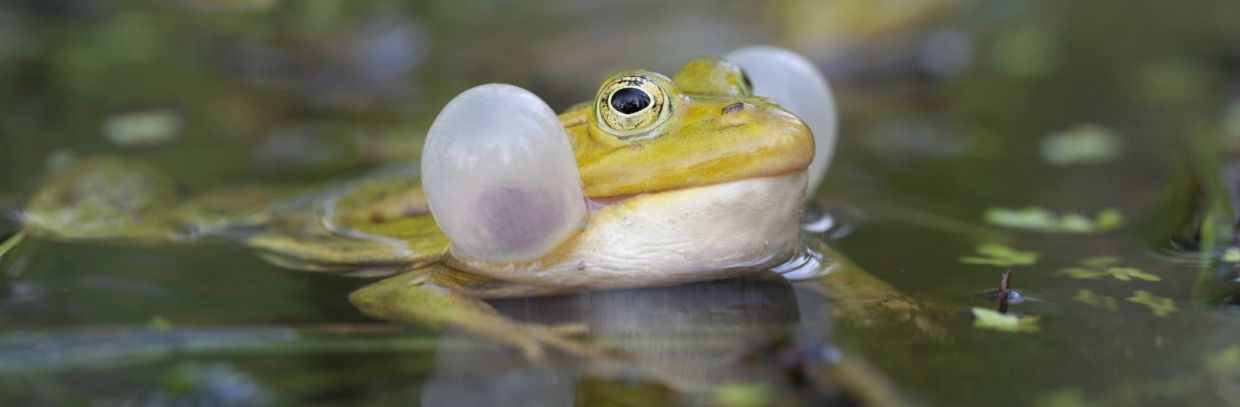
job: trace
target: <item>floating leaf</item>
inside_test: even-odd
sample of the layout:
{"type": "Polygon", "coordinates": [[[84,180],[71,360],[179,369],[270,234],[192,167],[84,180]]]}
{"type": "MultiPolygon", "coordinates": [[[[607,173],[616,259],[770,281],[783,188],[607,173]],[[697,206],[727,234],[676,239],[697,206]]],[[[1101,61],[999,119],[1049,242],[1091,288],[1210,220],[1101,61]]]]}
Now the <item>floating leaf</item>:
{"type": "Polygon", "coordinates": [[[1041,153],[1044,160],[1053,165],[1060,166],[1103,163],[1114,159],[1122,153],[1123,139],[1115,132],[1105,127],[1093,124],[1083,124],[1064,131],[1050,134],[1043,139],[1041,146],[1041,153]]]}
{"type": "Polygon", "coordinates": [[[1047,209],[1039,207],[1028,207],[1017,209],[995,207],[986,209],[982,215],[986,222],[997,226],[1050,233],[1067,233],[1080,234],[1104,232],[1117,228],[1123,224],[1123,217],[1117,208],[1106,208],[1101,210],[1092,218],[1082,214],[1071,213],[1059,215],[1047,209]]]}
{"type": "Polygon", "coordinates": [[[1112,310],[1117,310],[1117,300],[1113,297],[1100,295],[1086,289],[1080,289],[1074,299],[1075,300],[1087,304],[1112,310]]]}
{"type": "Polygon", "coordinates": [[[756,407],[770,405],[771,401],[771,396],[769,390],[764,386],[760,384],[749,384],[731,383],[720,386],[714,391],[713,398],[713,405],[724,407],[756,407]]]}
{"type": "Polygon", "coordinates": [[[1058,227],[1059,231],[1071,233],[1088,233],[1094,231],[1095,227],[1091,219],[1079,214],[1066,214],[1059,218],[1058,227]]]}
{"type": "Polygon", "coordinates": [[[1024,333],[1030,333],[1037,332],[1040,328],[1038,324],[1039,317],[1033,316],[1020,316],[1009,314],[1004,314],[985,308],[976,307],[971,310],[975,318],[973,326],[977,328],[998,330],[1003,332],[1024,333]]]}
{"type": "Polygon", "coordinates": [[[1232,247],[1226,250],[1222,257],[1223,262],[1235,263],[1240,262],[1240,248],[1232,247]]]}
{"type": "Polygon", "coordinates": [[[1083,259],[1079,261],[1080,267],[1070,267],[1061,269],[1061,273],[1077,279],[1097,280],[1108,276],[1121,281],[1131,281],[1135,279],[1154,282],[1161,281],[1161,277],[1143,271],[1134,267],[1117,267],[1119,259],[1109,256],[1097,256],[1083,259]]]}
{"type": "Polygon", "coordinates": [[[1139,269],[1132,267],[1109,267],[1105,271],[1119,281],[1129,281],[1134,278],[1146,281],[1161,281],[1161,277],[1144,272],[1139,269]]]}
{"type": "Polygon", "coordinates": [[[1133,295],[1126,300],[1135,303],[1145,305],[1150,308],[1155,316],[1164,317],[1178,310],[1173,300],[1169,298],[1155,296],[1148,292],[1143,290],[1136,290],[1133,295]]]}
{"type": "Polygon", "coordinates": [[[1073,278],[1096,280],[1108,275],[1108,273],[1104,271],[1087,268],[1073,267],[1061,269],[1061,272],[1073,278]]]}
{"type": "Polygon", "coordinates": [[[1123,224],[1123,216],[1119,209],[1115,208],[1104,208],[1095,214],[1094,225],[1097,230],[1111,230],[1117,228],[1123,224]]]}
{"type": "Polygon", "coordinates": [[[984,218],[988,223],[1000,226],[1022,229],[1041,230],[1049,230],[1054,228],[1056,223],[1055,216],[1052,212],[1043,208],[1035,207],[1028,207],[1020,209],[994,208],[987,209],[983,214],[984,218]]]}
{"type": "Polygon", "coordinates": [[[164,108],[133,112],[108,118],[103,124],[102,129],[105,138],[114,144],[121,146],[147,146],[165,143],[176,137],[181,127],[181,119],[177,112],[171,109],[164,108]]]}
{"type": "Polygon", "coordinates": [[[1019,251],[1004,245],[998,244],[986,244],[976,248],[977,256],[969,256],[961,257],[960,261],[967,264],[992,265],[1003,267],[1007,266],[1028,265],[1034,264],[1038,258],[1038,254],[1034,252],[1019,251]]]}
{"type": "Polygon", "coordinates": [[[157,314],[150,319],[147,324],[147,329],[154,331],[164,331],[168,330],[172,328],[172,324],[166,319],[160,315],[157,314]]]}

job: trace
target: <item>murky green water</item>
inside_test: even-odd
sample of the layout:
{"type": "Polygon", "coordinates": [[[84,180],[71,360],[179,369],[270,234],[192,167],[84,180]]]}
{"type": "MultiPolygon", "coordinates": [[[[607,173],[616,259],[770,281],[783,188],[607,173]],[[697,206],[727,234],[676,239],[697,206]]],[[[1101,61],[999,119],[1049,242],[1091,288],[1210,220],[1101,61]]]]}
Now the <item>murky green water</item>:
{"type": "MultiPolygon", "coordinates": [[[[751,43],[777,43],[803,52],[825,69],[841,106],[840,144],[829,176],[811,204],[837,221],[826,233],[806,233],[914,300],[916,310],[880,310],[831,318],[841,299],[823,298],[802,284],[742,281],[497,302],[495,307],[516,318],[544,322],[587,321],[599,342],[662,359],[658,366],[637,368],[559,358],[539,366],[511,351],[455,333],[389,325],[360,315],[344,296],[371,280],[281,269],[225,238],[172,245],[109,241],[66,242],[30,237],[0,258],[0,400],[5,404],[253,404],[602,405],[739,405],[880,402],[855,389],[892,388],[897,400],[927,405],[1240,405],[1240,319],[1234,208],[1240,114],[1240,8],[1225,0],[1189,2],[911,2],[887,9],[867,2],[661,3],[586,5],[566,1],[521,7],[492,2],[364,3],[199,0],[167,4],[62,2],[0,5],[0,209],[16,212],[51,169],[96,154],[146,161],[176,178],[183,194],[242,184],[300,186],[347,178],[379,165],[416,157],[423,131],[440,107],[457,92],[481,82],[510,82],[533,90],[558,109],[585,98],[614,69],[639,66],[669,73],[694,54],[717,54],[751,43]],[[1027,318],[978,327],[973,308],[994,309],[1000,275],[1012,270],[1010,315],[1027,318]]],[[[0,223],[0,236],[17,231],[15,216],[0,223]]]]}

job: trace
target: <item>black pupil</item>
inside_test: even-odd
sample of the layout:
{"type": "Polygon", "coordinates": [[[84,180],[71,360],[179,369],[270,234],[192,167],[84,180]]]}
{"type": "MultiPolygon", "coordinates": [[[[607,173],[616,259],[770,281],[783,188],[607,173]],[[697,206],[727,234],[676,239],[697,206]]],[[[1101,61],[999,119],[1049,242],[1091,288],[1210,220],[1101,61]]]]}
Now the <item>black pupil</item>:
{"type": "Polygon", "coordinates": [[[741,70],[741,74],[742,80],[745,86],[751,90],[753,89],[753,87],[752,82],[750,78],[744,70],[741,70]]]}
{"type": "Polygon", "coordinates": [[[612,107],[623,114],[632,114],[641,111],[651,104],[650,97],[646,92],[639,89],[630,87],[621,89],[613,93],[611,100],[612,107]]]}

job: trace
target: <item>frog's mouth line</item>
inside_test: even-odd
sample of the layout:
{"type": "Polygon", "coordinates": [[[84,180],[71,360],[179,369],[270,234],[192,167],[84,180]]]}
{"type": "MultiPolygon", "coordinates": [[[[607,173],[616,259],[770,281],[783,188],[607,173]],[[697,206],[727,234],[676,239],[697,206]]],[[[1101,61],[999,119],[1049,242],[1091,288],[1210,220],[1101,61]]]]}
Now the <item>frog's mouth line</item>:
{"type": "Polygon", "coordinates": [[[693,189],[698,189],[713,188],[727,185],[749,180],[766,178],[771,179],[782,177],[800,172],[804,172],[808,169],[801,169],[784,173],[758,176],[714,183],[712,184],[690,186],[630,194],[600,197],[586,197],[588,211],[593,214],[606,207],[617,204],[632,198],[647,196],[651,196],[693,189]]]}

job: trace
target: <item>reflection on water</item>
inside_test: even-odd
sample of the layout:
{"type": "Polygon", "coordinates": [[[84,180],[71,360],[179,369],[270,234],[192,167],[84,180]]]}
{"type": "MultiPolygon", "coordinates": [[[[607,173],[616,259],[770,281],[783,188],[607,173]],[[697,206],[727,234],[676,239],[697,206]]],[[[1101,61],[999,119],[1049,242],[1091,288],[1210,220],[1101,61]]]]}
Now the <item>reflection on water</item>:
{"type": "MultiPolygon", "coordinates": [[[[646,384],[674,389],[690,396],[666,391],[662,405],[681,397],[701,397],[717,386],[730,383],[758,383],[776,390],[794,385],[787,380],[795,365],[781,366],[778,359],[762,352],[777,352],[776,345],[800,334],[798,298],[790,285],[769,282],[733,280],[671,287],[594,292],[562,297],[504,300],[493,304],[498,310],[518,320],[550,324],[581,322],[590,326],[589,338],[626,354],[625,359],[589,361],[560,360],[538,365],[504,347],[479,347],[472,338],[451,332],[445,335],[445,343],[436,354],[436,373],[425,386],[422,400],[425,405],[444,406],[467,405],[560,405],[601,400],[589,400],[594,395],[578,386],[601,379],[637,384],[646,384]]],[[[804,345],[824,348],[823,342],[804,345]]],[[[804,300],[821,302],[821,297],[804,300]]],[[[811,314],[807,318],[824,318],[811,314]]]]}

